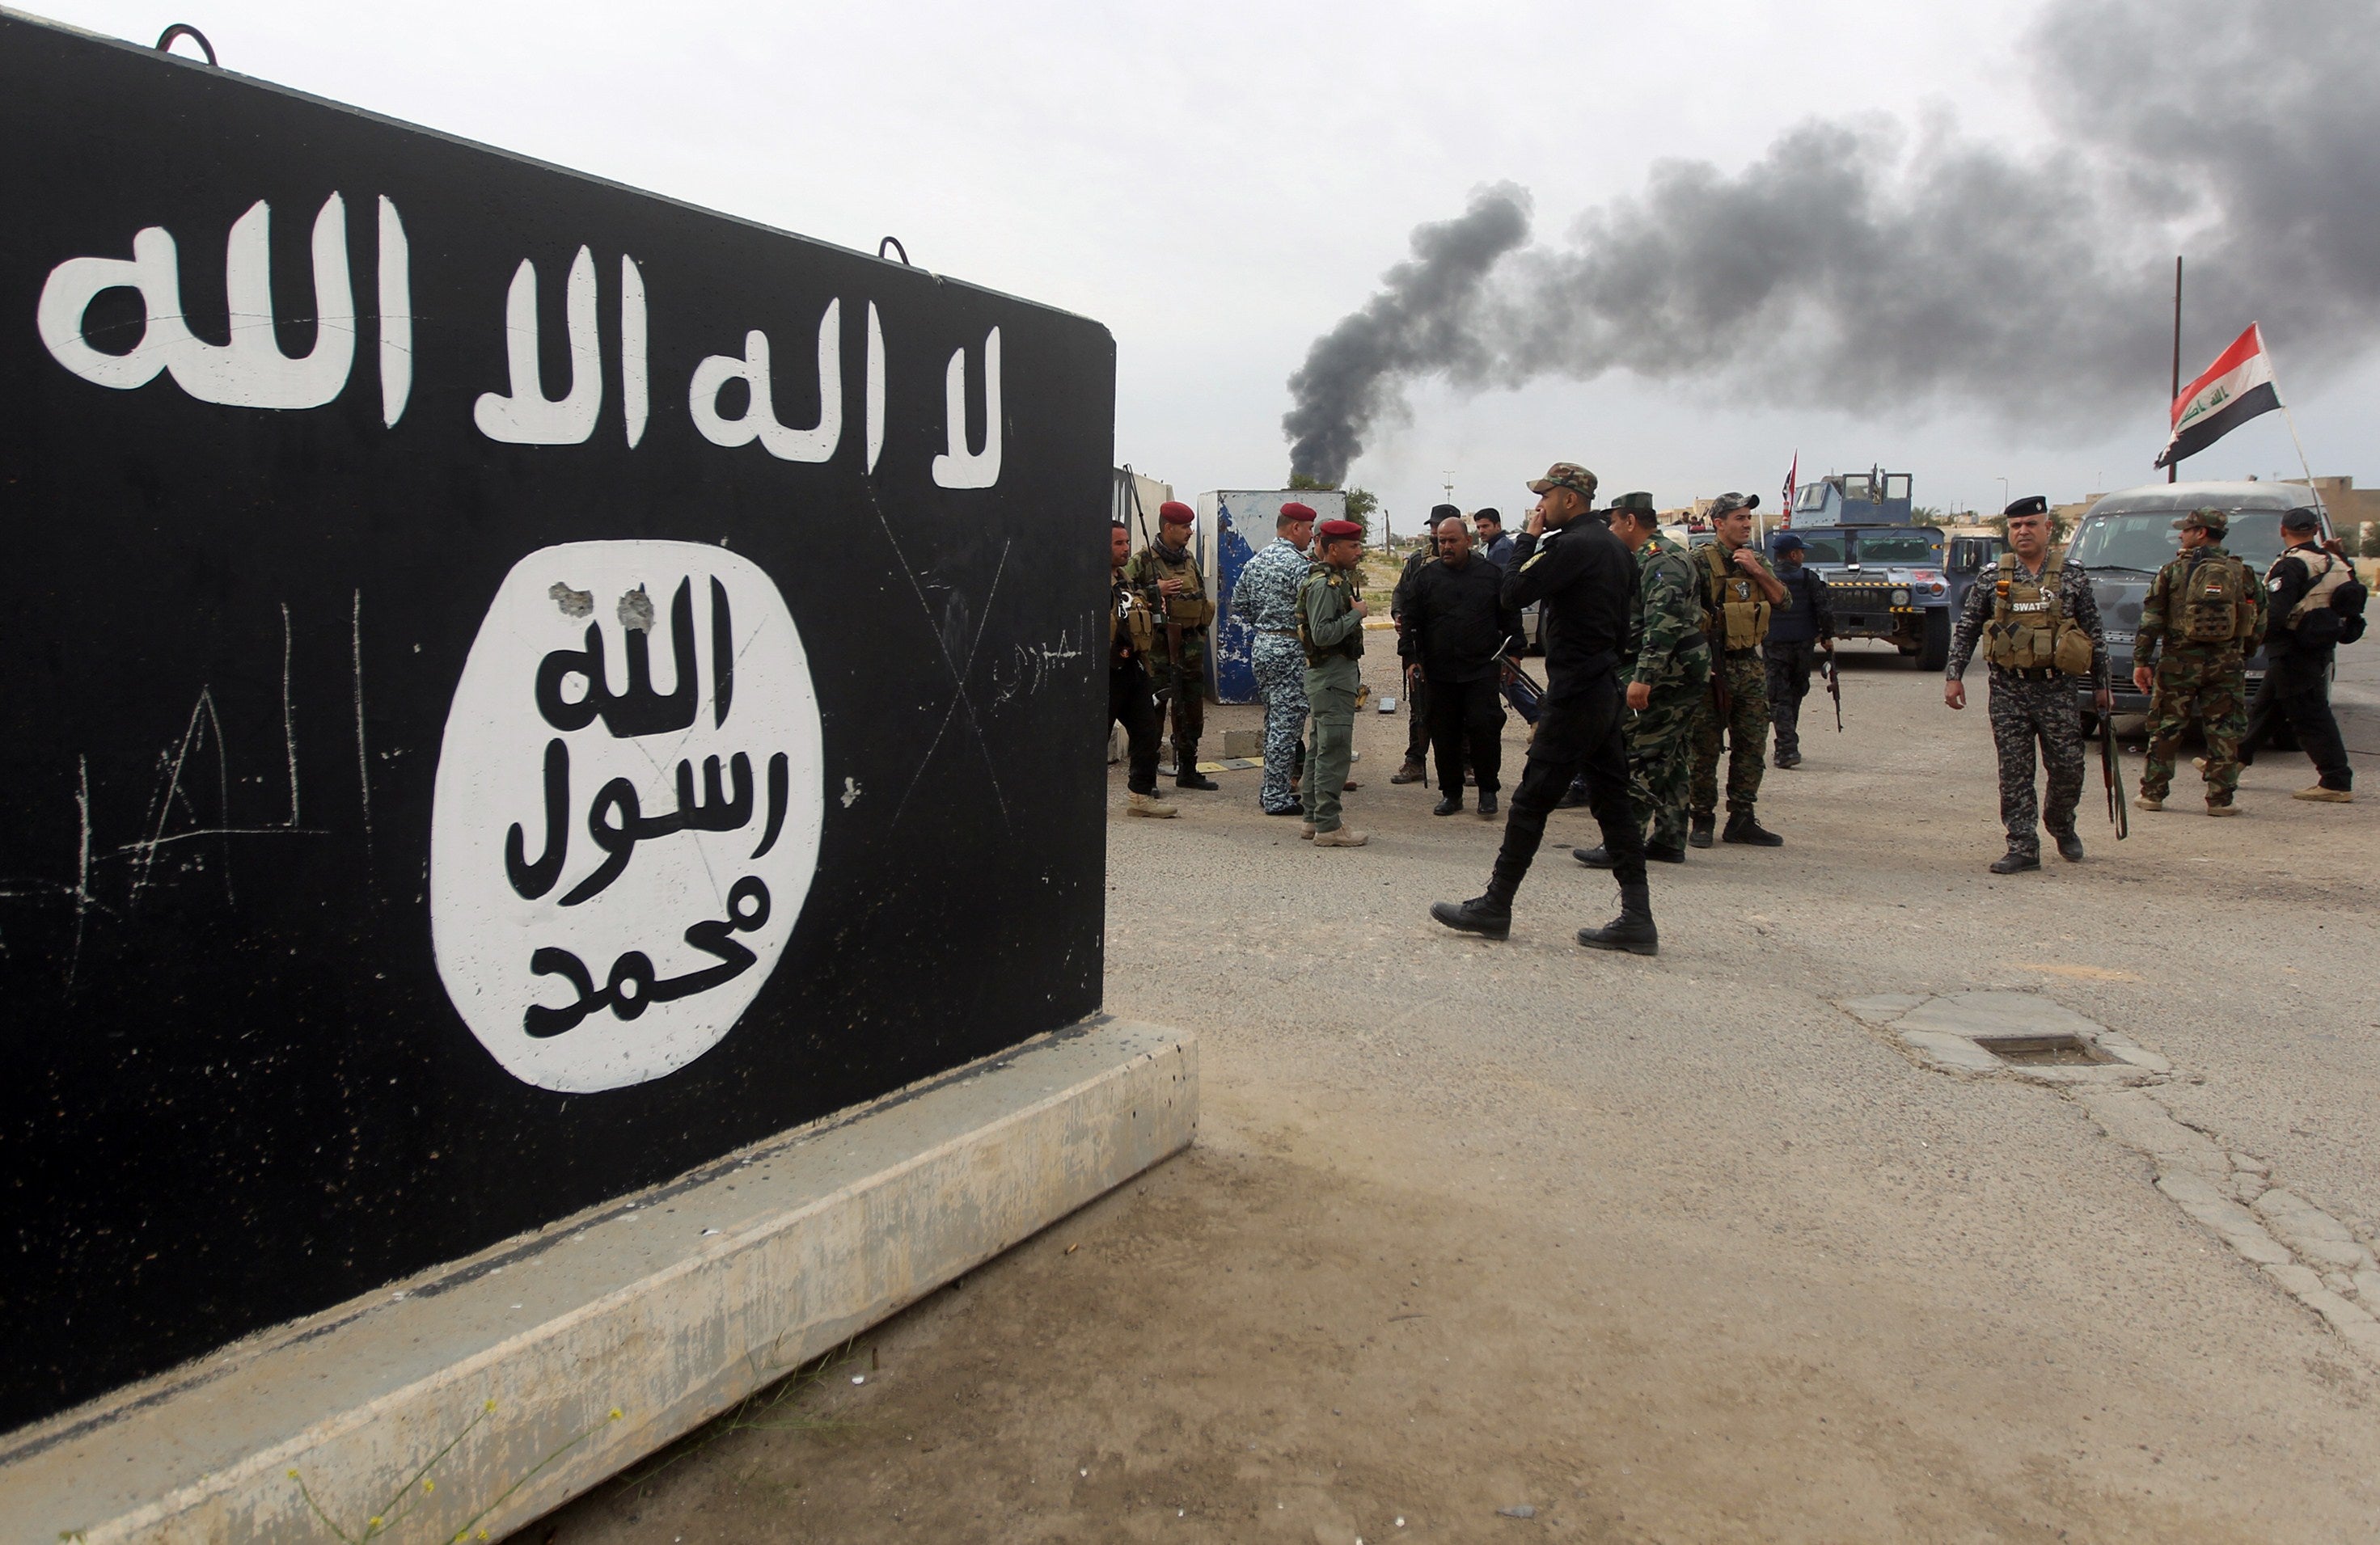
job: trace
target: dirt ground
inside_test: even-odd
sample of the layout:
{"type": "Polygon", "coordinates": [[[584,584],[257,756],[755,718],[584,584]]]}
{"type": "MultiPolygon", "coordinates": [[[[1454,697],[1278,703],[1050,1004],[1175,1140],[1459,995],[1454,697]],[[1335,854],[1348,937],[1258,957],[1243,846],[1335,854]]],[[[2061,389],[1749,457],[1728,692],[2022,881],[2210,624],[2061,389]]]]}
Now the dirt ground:
{"type": "MultiPolygon", "coordinates": [[[[2380,812],[2291,803],[2303,759],[2274,754],[2247,774],[2243,820],[2208,822],[2186,796],[2113,842],[2095,770],[2082,814],[2090,861],[2003,880],[1983,871],[1999,849],[1982,702],[1953,717],[1931,679],[1876,651],[1845,670],[1847,733],[1805,727],[1806,766],[1768,775],[1762,815],[1789,839],[1774,853],[1720,847],[1653,876],[1664,952],[1654,961],[1580,952],[1569,933],[1613,910],[1610,886],[1566,856],[1593,832],[1583,813],[1559,815],[1507,944],[1456,938],[1427,921],[1427,902],[1476,893],[1500,827],[1427,814],[1436,792],[1388,787],[1405,721],[1366,718],[1351,822],[1375,832],[1370,848],[1317,852],[1255,811],[1251,772],[1151,823],[1111,821],[1108,1009],[1200,1033],[1206,1106],[1197,1146],[926,1299],[821,1368],[516,1537],[571,1545],[637,1541],[1257,1539],[2337,1540],[2380,1533],[2380,1372],[2151,1186],[2151,1165],[2056,1090],[1932,1071],[1838,1007],[1859,994],[1999,987],[2044,994],[2173,1059],[2162,1098],[2183,1119],[2372,1237],[2380,1203],[2369,1116],[2380,1089],[2371,875],[2380,856],[2380,812]]],[[[2357,665],[2350,745],[2380,754],[2380,696],[2357,665]]]]}

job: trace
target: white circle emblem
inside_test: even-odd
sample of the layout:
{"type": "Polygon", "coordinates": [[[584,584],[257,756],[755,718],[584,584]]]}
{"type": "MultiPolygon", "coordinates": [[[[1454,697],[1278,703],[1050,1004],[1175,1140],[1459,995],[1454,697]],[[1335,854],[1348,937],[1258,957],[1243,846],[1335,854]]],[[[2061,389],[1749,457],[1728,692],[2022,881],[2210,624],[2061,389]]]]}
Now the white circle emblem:
{"type": "Polygon", "coordinates": [[[593,541],[547,547],[522,559],[504,578],[469,653],[445,724],[435,780],[429,879],[432,948],[446,992],[470,1030],[507,1072],[540,1088],[577,1093],[628,1086],[670,1074],[707,1052],[731,1030],[774,969],[813,879],[823,818],[822,737],[815,693],[799,635],[776,585],[752,561],[716,547],[667,541],[593,541]]]}

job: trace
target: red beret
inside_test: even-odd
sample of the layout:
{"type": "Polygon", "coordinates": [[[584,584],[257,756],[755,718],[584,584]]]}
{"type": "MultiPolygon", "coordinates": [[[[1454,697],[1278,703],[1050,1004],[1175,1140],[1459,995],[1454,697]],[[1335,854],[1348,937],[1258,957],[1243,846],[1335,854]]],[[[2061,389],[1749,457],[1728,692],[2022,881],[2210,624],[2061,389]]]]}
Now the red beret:
{"type": "Polygon", "coordinates": [[[1325,541],[1347,538],[1360,538],[1364,532],[1363,526],[1356,522],[1342,519],[1323,521],[1317,529],[1318,537],[1325,541]]]}
{"type": "Polygon", "coordinates": [[[1317,511],[1303,502],[1290,501],[1280,506],[1279,516],[1283,519],[1311,522],[1317,518],[1317,511]]]}
{"type": "Polygon", "coordinates": [[[1194,511],[1188,504],[1176,501],[1168,501],[1160,507],[1160,524],[1189,525],[1196,518],[1194,511]]]}

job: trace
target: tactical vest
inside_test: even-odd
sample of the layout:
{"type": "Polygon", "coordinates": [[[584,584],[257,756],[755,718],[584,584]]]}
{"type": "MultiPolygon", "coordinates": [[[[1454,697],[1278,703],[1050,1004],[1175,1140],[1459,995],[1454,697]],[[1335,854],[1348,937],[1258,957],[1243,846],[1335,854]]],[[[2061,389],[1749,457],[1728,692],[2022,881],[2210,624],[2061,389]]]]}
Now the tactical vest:
{"type": "Polygon", "coordinates": [[[1772,608],[1750,576],[1733,565],[1721,544],[1715,541],[1703,549],[1705,630],[1714,645],[1730,652],[1758,647],[1767,636],[1772,608]]]}
{"type": "Polygon", "coordinates": [[[2196,644],[2223,644],[2246,638],[2254,628],[2253,583],[2241,561],[2227,553],[2202,552],[2192,554],[2179,584],[2168,594],[2168,625],[2179,639],[2196,644]],[[2182,615],[2171,614],[2178,606],[2182,615]]]}
{"type": "Polygon", "coordinates": [[[2321,557],[2326,566],[2317,574],[2309,561],[2304,564],[2313,582],[2288,615],[2285,625],[2293,630],[2298,629],[2309,612],[2332,610],[2334,595],[2353,577],[2350,565],[2316,548],[2292,548],[2283,556],[2298,558],[2302,562],[2313,557],[2321,557]]]}
{"type": "Polygon", "coordinates": [[[1297,608],[1299,641],[1308,667],[1316,667],[1333,658],[1361,658],[1362,644],[1360,631],[1353,631],[1337,644],[1318,648],[1310,638],[1307,626],[1306,594],[1317,586],[1342,591],[1353,591],[1354,582],[1346,571],[1318,563],[1300,585],[1297,608]]]}
{"type": "MultiPolygon", "coordinates": [[[[1188,631],[1208,627],[1215,617],[1215,607],[1203,592],[1203,578],[1195,561],[1186,554],[1180,563],[1170,562],[1153,545],[1142,550],[1148,565],[1160,577],[1182,580],[1184,588],[1175,596],[1152,595],[1149,604],[1162,612],[1165,624],[1188,631]]],[[[1152,579],[1148,587],[1154,592],[1155,583],[1152,579]]]]}
{"type": "Polygon", "coordinates": [[[2037,579],[2025,576],[2014,553],[2000,556],[1996,583],[1997,596],[1993,616],[1985,628],[1985,658],[1994,666],[2010,670],[2055,670],[2069,675],[2089,675],[2094,654],[2089,634],[2064,615],[2062,606],[2062,557],[2049,557],[2037,579]]]}
{"type": "Polygon", "coordinates": [[[1120,631],[1125,637],[1134,655],[1147,656],[1154,647],[1154,631],[1149,611],[1137,591],[1119,580],[1111,587],[1111,603],[1109,610],[1110,634],[1109,650],[1111,658],[1115,654],[1120,631]]]}

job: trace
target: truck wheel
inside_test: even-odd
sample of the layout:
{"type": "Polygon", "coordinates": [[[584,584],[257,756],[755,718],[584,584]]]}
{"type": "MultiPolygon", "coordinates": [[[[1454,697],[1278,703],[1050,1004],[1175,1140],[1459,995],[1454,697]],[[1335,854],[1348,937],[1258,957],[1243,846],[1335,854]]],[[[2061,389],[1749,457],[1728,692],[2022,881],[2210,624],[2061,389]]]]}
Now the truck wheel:
{"type": "Polygon", "coordinates": [[[1936,608],[1926,611],[1924,621],[1923,643],[1915,658],[1917,666],[1922,671],[1936,672],[1946,669],[1950,646],[1951,622],[1948,608],[1936,608]]]}

